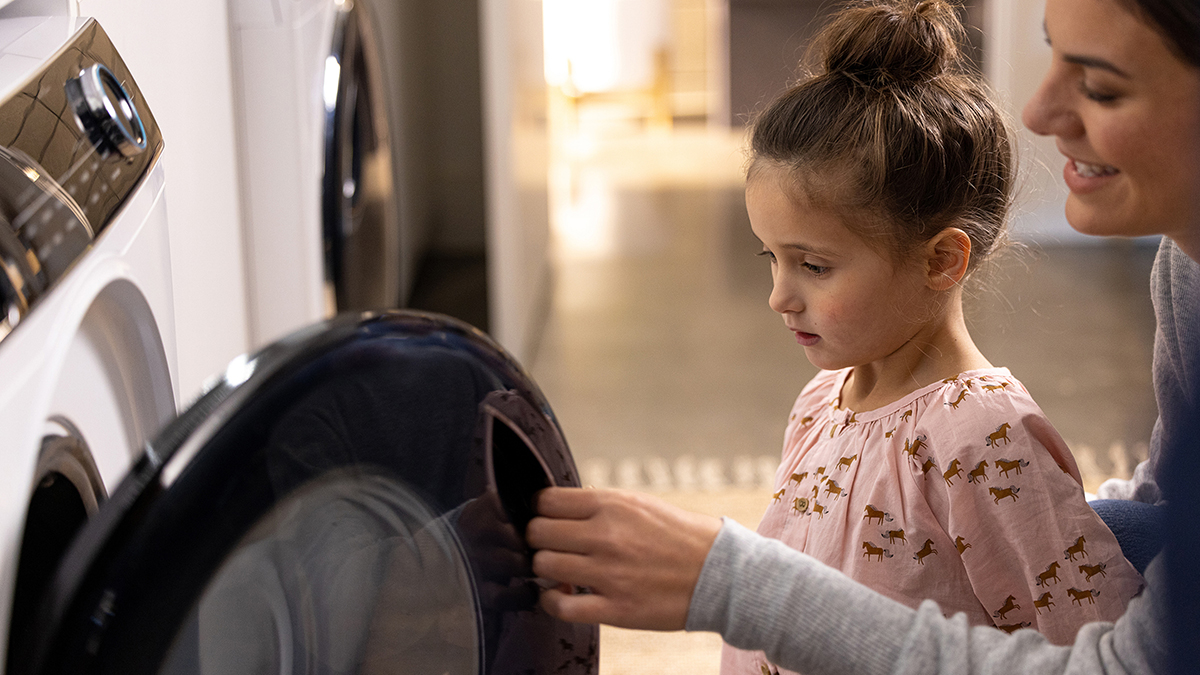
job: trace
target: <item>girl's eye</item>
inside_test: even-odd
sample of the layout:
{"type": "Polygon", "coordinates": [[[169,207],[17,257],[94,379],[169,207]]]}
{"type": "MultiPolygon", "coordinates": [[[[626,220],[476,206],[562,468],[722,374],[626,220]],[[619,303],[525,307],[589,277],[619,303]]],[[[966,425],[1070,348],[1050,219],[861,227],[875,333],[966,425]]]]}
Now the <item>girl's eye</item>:
{"type": "Polygon", "coordinates": [[[801,264],[801,266],[817,276],[821,276],[828,272],[830,268],[825,266],[820,266],[814,265],[806,262],[801,264]]]}
{"type": "Polygon", "coordinates": [[[776,260],[775,255],[771,251],[767,250],[763,250],[756,254],[757,256],[764,257],[768,257],[773,264],[776,260]]]}

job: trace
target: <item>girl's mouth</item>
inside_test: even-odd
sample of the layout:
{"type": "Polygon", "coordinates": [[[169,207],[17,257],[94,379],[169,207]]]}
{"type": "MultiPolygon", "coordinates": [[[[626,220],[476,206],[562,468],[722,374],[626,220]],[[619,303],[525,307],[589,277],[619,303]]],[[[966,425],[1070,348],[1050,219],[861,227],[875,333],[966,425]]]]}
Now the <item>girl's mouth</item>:
{"type": "Polygon", "coordinates": [[[820,340],[820,336],[814,334],[793,330],[797,342],[806,347],[814,345],[820,340]]]}

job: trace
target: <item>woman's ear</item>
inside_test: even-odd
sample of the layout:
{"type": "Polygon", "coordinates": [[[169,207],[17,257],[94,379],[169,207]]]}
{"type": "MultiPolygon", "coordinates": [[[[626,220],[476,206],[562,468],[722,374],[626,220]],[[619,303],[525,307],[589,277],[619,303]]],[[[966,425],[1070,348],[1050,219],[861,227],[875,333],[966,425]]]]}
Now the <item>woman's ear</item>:
{"type": "Polygon", "coordinates": [[[971,242],[969,236],[959,228],[946,228],[933,237],[924,247],[928,288],[938,291],[947,290],[959,284],[967,274],[971,253],[971,242]]]}

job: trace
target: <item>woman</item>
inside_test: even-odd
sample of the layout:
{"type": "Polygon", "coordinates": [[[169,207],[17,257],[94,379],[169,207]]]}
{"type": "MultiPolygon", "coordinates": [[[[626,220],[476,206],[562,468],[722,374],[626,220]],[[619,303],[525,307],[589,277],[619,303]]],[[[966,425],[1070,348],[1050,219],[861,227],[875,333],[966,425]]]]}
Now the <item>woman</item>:
{"type": "Polygon", "coordinates": [[[983,672],[1044,673],[1075,672],[1140,673],[1169,671],[1168,634],[1179,656],[1200,624],[1192,560],[1200,560],[1190,509],[1196,507],[1200,370],[1200,90],[1200,4],[1190,0],[1047,0],[1045,26],[1054,61],[1039,92],[1026,108],[1023,120],[1033,131],[1054,136],[1066,160],[1063,177],[1071,191],[1066,208],[1068,220],[1078,231],[1103,236],[1166,235],[1151,279],[1158,327],[1154,371],[1160,415],[1153,437],[1151,464],[1140,472],[1140,485],[1155,484],[1171,504],[1168,549],[1146,568],[1147,587],[1116,624],[1096,623],[1081,628],[1073,647],[1054,647],[1033,631],[1018,631],[1010,636],[990,628],[969,628],[963,616],[947,618],[929,601],[914,611],[877,594],[776,541],[762,538],[730,522],[681,511],[646,496],[607,491],[554,489],[543,492],[528,532],[537,575],[591,588],[590,594],[571,595],[557,588],[543,592],[542,605],[552,614],[568,620],[602,622],[638,628],[718,631],[733,646],[764,650],[775,663],[805,673],[983,672]]]}

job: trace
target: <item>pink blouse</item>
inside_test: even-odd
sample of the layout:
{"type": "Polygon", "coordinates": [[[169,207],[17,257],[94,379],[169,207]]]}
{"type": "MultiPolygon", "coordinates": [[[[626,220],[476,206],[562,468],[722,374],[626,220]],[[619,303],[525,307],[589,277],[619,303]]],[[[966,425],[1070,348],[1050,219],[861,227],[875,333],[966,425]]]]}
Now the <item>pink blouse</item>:
{"type": "MultiPolygon", "coordinates": [[[[1123,555],[1113,535],[1086,502],[1079,473],[1069,449],[1020,382],[1005,368],[978,369],[925,387],[888,406],[862,413],[839,407],[841,389],[851,370],[822,371],[805,387],[792,409],[773,498],[757,531],[780,540],[885,595],[914,608],[925,598],[935,600],[948,616],[962,611],[972,625],[992,625],[1010,632],[1022,628],[1035,628],[1056,644],[1070,644],[1083,623],[1117,619],[1141,586],[1141,577],[1123,555]]],[[[779,671],[761,655],[725,646],[722,665],[723,675],[762,675],[779,671]]]]}

